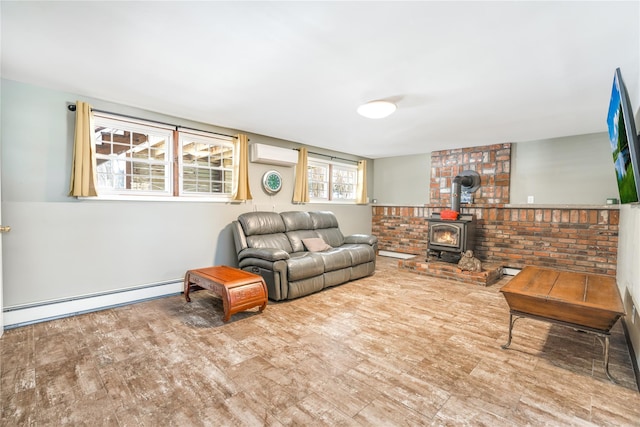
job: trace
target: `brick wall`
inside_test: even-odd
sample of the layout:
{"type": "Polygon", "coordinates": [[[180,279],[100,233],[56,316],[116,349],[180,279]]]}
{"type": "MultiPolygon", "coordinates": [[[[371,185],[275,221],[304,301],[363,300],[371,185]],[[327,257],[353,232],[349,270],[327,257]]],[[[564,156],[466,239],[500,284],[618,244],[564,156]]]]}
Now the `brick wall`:
{"type": "Polygon", "coordinates": [[[373,206],[372,221],[372,233],[378,237],[378,243],[379,249],[389,251],[410,254],[421,254],[426,256],[427,250],[428,228],[427,219],[433,211],[432,209],[423,207],[399,207],[373,206]]]}
{"type": "Polygon", "coordinates": [[[483,146],[433,152],[431,156],[431,167],[430,200],[432,205],[451,206],[451,188],[452,180],[463,171],[470,170],[477,172],[481,179],[481,186],[473,195],[475,204],[502,204],[509,203],[511,143],[483,146]]]}
{"type": "Polygon", "coordinates": [[[617,208],[524,208],[478,208],[467,209],[475,214],[478,222],[475,252],[479,258],[502,262],[503,266],[521,267],[531,265],[600,274],[616,275],[619,213],[617,208]]]}
{"type": "MultiPolygon", "coordinates": [[[[529,265],[600,274],[616,275],[619,211],[615,208],[590,207],[570,208],[526,207],[515,207],[479,205],[467,205],[462,208],[463,213],[475,214],[476,220],[476,242],[475,255],[484,262],[496,263],[506,267],[520,268],[529,265]]],[[[430,205],[423,207],[403,207],[373,206],[372,231],[379,239],[379,249],[426,256],[428,233],[428,217],[434,212],[440,211],[443,207],[430,205]]]]}
{"type": "Polygon", "coordinates": [[[509,195],[511,143],[442,151],[432,153],[431,160],[430,204],[421,207],[373,206],[372,232],[378,236],[380,250],[384,250],[426,256],[428,240],[428,219],[434,213],[450,207],[451,180],[464,170],[473,170],[479,173],[482,185],[474,195],[474,204],[461,204],[461,212],[474,214],[476,218],[476,242],[475,255],[484,262],[496,263],[506,267],[520,268],[529,265],[609,275],[616,275],[619,212],[617,208],[587,207],[574,208],[536,207],[508,207],[509,195]]]}

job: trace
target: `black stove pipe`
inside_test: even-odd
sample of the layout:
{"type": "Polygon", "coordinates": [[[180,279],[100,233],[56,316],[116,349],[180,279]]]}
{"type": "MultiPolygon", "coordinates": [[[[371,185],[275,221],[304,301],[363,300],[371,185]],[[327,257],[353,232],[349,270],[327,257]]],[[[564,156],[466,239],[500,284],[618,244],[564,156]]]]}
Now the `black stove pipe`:
{"type": "Polygon", "coordinates": [[[460,212],[460,205],[462,186],[469,187],[473,185],[473,177],[469,176],[458,175],[453,179],[451,189],[451,210],[456,212],[460,212]]]}

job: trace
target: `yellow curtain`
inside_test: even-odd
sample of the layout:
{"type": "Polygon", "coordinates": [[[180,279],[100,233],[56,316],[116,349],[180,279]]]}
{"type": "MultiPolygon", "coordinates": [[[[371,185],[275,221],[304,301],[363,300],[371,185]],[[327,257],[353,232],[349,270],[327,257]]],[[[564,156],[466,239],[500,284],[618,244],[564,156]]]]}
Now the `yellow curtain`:
{"type": "Polygon", "coordinates": [[[356,199],[356,204],[367,204],[367,188],[366,165],[367,164],[366,160],[362,160],[358,162],[358,179],[356,199]]]}
{"type": "Polygon", "coordinates": [[[300,147],[298,155],[298,161],[296,167],[295,186],[293,196],[293,203],[304,203],[309,202],[308,185],[308,153],[306,148],[300,147]]]}
{"type": "Polygon", "coordinates": [[[234,190],[232,200],[235,201],[244,201],[252,199],[249,183],[248,164],[248,137],[243,134],[239,134],[236,136],[235,149],[236,154],[233,172],[234,190]]]}
{"type": "Polygon", "coordinates": [[[95,144],[92,138],[94,128],[93,123],[93,117],[91,106],[84,102],[76,101],[76,117],[73,158],[70,189],[69,196],[97,196],[96,185],[96,169],[95,144]]]}

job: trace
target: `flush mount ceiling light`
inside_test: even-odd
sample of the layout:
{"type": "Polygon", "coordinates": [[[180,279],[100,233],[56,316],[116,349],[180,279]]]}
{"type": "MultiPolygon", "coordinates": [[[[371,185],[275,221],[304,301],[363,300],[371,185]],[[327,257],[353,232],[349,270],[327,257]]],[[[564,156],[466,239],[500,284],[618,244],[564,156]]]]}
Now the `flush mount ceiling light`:
{"type": "Polygon", "coordinates": [[[377,100],[379,101],[372,101],[364,104],[358,107],[357,112],[361,115],[368,118],[377,119],[386,117],[392,114],[397,108],[396,104],[386,101],[377,100]]]}

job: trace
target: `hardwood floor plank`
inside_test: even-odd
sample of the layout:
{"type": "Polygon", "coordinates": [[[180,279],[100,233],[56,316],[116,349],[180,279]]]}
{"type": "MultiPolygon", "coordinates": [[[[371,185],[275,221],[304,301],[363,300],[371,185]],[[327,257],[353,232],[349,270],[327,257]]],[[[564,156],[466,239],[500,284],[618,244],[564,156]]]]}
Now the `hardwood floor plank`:
{"type": "Polygon", "coordinates": [[[253,310],[234,314],[229,322],[223,322],[222,301],[205,290],[193,292],[191,304],[179,295],[9,330],[0,339],[0,389],[1,425],[78,425],[137,426],[141,425],[236,426],[342,425],[347,426],[447,425],[496,426],[533,425],[640,425],[640,399],[624,334],[619,324],[612,328],[610,370],[620,384],[612,384],[604,374],[602,345],[594,336],[531,319],[517,320],[511,346],[507,351],[499,347],[507,341],[509,313],[500,288],[510,280],[506,277],[488,288],[430,277],[398,269],[397,260],[380,257],[375,275],[291,301],[269,303],[264,313],[253,310]]]}
{"type": "Polygon", "coordinates": [[[480,406],[476,403],[472,402],[468,399],[462,399],[459,397],[451,397],[434,417],[433,425],[446,426],[459,426],[463,425],[482,426],[516,426],[519,425],[493,412],[491,406],[480,406]]]}

